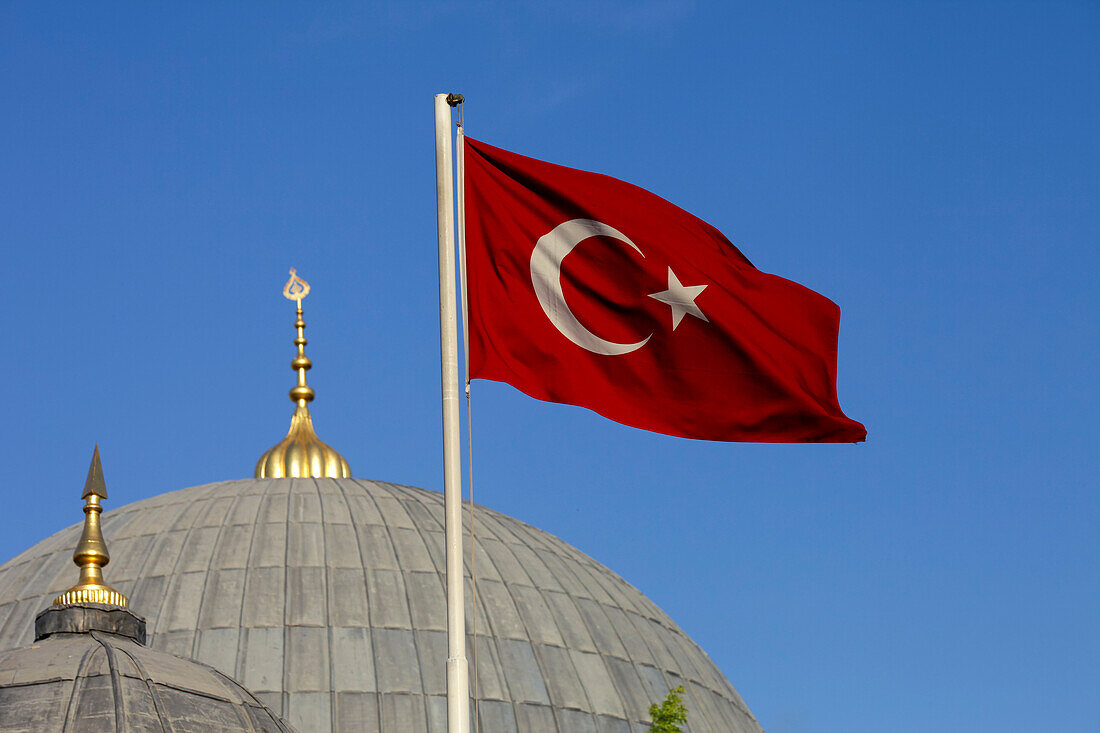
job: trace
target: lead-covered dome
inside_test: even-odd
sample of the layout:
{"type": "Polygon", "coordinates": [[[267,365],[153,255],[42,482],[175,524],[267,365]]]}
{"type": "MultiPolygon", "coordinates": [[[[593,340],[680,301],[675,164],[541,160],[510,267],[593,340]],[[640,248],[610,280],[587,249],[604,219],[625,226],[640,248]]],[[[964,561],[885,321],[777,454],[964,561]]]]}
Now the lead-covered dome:
{"type": "Polygon", "coordinates": [[[0,653],[0,733],[101,733],[105,731],[203,731],[207,733],[294,733],[286,724],[239,684],[211,667],[143,646],[144,624],[140,618],[118,606],[90,603],[52,607],[40,614],[33,645],[0,653]]]}
{"type": "MultiPolygon", "coordinates": [[[[104,513],[101,523],[112,550],[111,581],[148,619],[149,645],[157,649],[200,660],[236,679],[300,731],[444,731],[446,635],[443,496],[436,492],[365,479],[247,479],[194,487],[157,496],[104,513]]],[[[704,653],[656,605],[614,573],[561,540],[517,520],[479,506],[476,510],[477,611],[467,611],[469,659],[477,669],[477,705],[482,730],[494,732],[637,733],[648,729],[648,706],[682,683],[691,733],[759,731],[760,727],[734,688],[704,653]]],[[[22,646],[31,633],[35,614],[71,582],[71,553],[81,527],[77,524],[41,542],[0,567],[0,649],[22,646]]]]}

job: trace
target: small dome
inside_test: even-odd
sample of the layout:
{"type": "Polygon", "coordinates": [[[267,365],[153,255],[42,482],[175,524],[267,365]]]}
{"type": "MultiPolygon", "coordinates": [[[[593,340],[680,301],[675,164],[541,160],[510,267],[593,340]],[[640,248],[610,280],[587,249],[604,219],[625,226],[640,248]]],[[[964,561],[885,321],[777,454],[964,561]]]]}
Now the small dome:
{"type": "Polygon", "coordinates": [[[51,607],[38,616],[35,645],[0,653],[0,733],[100,733],[104,731],[201,730],[205,733],[285,733],[293,730],[242,686],[211,667],[143,646],[144,621],[125,609],[99,604],[51,607]]]}

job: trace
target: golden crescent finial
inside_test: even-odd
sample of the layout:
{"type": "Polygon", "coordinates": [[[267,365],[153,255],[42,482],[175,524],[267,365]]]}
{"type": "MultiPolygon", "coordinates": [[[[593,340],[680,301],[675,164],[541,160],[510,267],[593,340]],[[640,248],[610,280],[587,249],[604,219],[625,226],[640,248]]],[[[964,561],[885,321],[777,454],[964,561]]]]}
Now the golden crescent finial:
{"type": "Polygon", "coordinates": [[[290,277],[283,289],[283,295],[289,300],[297,301],[300,307],[301,300],[305,298],[310,292],[310,288],[309,284],[298,276],[295,269],[291,268],[289,271],[290,277]]]}
{"type": "Polygon", "coordinates": [[[335,450],[321,441],[315,434],[308,405],[314,398],[314,390],[307,384],[306,373],[313,365],[305,353],[305,347],[308,342],[304,335],[305,325],[301,300],[309,293],[310,285],[298,276],[295,269],[290,269],[291,278],[284,287],[283,296],[297,303],[295,327],[297,332],[294,342],[297,348],[297,354],[290,365],[298,374],[297,384],[289,392],[289,398],[297,405],[286,438],[267,451],[258,462],[254,474],[256,478],[309,477],[351,477],[351,472],[346,460],[335,450]]]}

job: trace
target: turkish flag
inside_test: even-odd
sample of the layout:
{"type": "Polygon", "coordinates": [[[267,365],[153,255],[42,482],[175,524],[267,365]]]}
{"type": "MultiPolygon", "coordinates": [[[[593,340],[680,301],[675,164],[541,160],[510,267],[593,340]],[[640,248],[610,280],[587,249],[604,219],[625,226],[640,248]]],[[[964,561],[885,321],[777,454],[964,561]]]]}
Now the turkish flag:
{"type": "Polygon", "coordinates": [[[844,416],[835,393],[839,308],[825,297],[791,281],[759,271],[715,228],[650,192],[614,178],[539,161],[465,138],[466,263],[468,280],[470,377],[506,382],[535,398],[586,407],[623,424],[682,437],[727,441],[780,442],[855,442],[865,440],[865,426],[844,416]]]}

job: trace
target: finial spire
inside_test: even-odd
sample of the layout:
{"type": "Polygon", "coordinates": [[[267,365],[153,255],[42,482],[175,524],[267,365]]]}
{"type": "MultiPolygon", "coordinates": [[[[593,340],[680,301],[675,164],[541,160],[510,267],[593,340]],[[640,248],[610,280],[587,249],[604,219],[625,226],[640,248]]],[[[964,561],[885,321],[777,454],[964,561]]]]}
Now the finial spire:
{"type": "Polygon", "coordinates": [[[98,449],[98,445],[96,444],[81,498],[86,499],[93,494],[101,499],[106,500],[107,496],[98,449]]]}
{"type": "Polygon", "coordinates": [[[302,301],[310,292],[310,285],[298,276],[295,269],[290,269],[290,277],[283,289],[283,296],[296,302],[296,337],[294,341],[297,348],[297,354],[290,365],[297,373],[297,384],[289,392],[289,398],[297,405],[287,437],[264,454],[258,462],[254,474],[256,478],[309,477],[351,477],[351,472],[346,460],[335,450],[321,441],[315,434],[308,405],[315,397],[314,390],[307,384],[306,373],[313,365],[305,353],[305,346],[308,342],[304,336],[305,325],[302,308],[302,301]]]}
{"type": "Polygon", "coordinates": [[[302,406],[314,399],[315,393],[306,383],[306,373],[312,366],[311,360],[305,355],[304,346],[308,343],[304,336],[305,323],[303,319],[302,300],[310,293],[310,285],[299,277],[293,268],[289,271],[291,276],[284,287],[283,294],[287,299],[296,301],[296,322],[297,336],[294,342],[297,347],[298,353],[296,357],[292,362],[292,368],[298,372],[298,384],[289,391],[290,400],[302,406]]]}
{"type": "Polygon", "coordinates": [[[101,499],[106,500],[107,496],[98,449],[96,444],[83,493],[85,520],[82,534],[73,555],[73,561],[80,569],[79,583],[54,600],[54,605],[64,605],[76,603],[100,603],[124,607],[128,607],[128,598],[106,584],[103,577],[102,568],[110,562],[110,556],[100,528],[101,499]]]}

